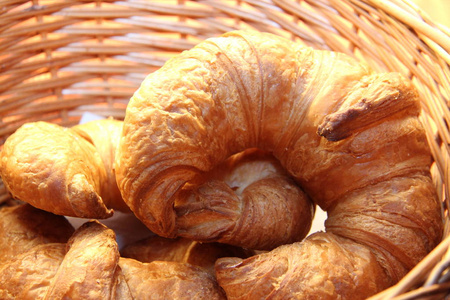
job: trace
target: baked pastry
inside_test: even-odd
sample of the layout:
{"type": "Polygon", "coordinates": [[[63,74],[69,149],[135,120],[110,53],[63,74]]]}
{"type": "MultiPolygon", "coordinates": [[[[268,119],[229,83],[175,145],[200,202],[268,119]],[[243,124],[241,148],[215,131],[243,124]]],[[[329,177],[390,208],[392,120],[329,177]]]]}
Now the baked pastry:
{"type": "MultiPolygon", "coordinates": [[[[54,219],[40,219],[47,226],[53,223],[54,229],[45,232],[17,224],[15,234],[16,239],[11,249],[6,249],[7,254],[0,261],[0,299],[7,299],[156,299],[225,299],[223,292],[217,284],[213,276],[202,268],[185,263],[159,261],[151,263],[142,263],[136,260],[128,258],[121,258],[115,238],[114,232],[97,221],[90,221],[85,223],[72,234],[66,243],[59,242],[46,238],[35,239],[35,245],[22,250],[14,244],[20,245],[23,239],[28,243],[27,235],[35,235],[37,231],[40,237],[53,236],[60,229],[54,219]]],[[[13,210],[16,219],[22,218],[24,209],[29,211],[28,215],[31,216],[30,226],[36,223],[32,220],[39,219],[41,214],[51,214],[27,207],[13,210]]],[[[66,231],[63,227],[59,235],[63,236],[66,231]]],[[[0,244],[8,240],[3,235],[0,244]]],[[[1,218],[0,223],[4,223],[1,218]]]]}
{"type": "MultiPolygon", "coordinates": [[[[218,285],[213,276],[202,268],[186,263],[167,261],[154,261],[150,263],[142,263],[133,259],[121,258],[119,264],[121,270],[125,281],[130,290],[133,299],[182,299],[189,300],[193,299],[212,300],[223,300],[227,299],[223,291],[218,285]]],[[[122,297],[116,297],[116,299],[125,299],[122,297]]]]}
{"type": "MultiPolygon", "coordinates": [[[[309,230],[314,212],[312,203],[271,154],[257,149],[249,149],[233,156],[203,176],[202,184],[191,188],[185,187],[182,192],[188,195],[174,205],[177,215],[177,230],[176,235],[190,239],[209,242],[215,241],[252,249],[270,250],[277,246],[302,240],[309,230]]],[[[43,122],[31,123],[23,126],[7,140],[1,159],[3,168],[1,172],[4,181],[14,196],[37,207],[57,214],[87,218],[108,218],[112,213],[112,209],[127,212],[131,212],[123,200],[117,186],[114,168],[115,152],[119,142],[122,126],[122,121],[108,119],[81,124],[68,129],[57,125],[43,122]]]]}
{"type": "Polygon", "coordinates": [[[27,204],[8,207],[4,205],[0,210],[0,262],[8,261],[18,255],[31,249],[40,244],[55,243],[66,243],[75,230],[66,218],[44,211],[35,208],[27,204]]]}
{"type": "Polygon", "coordinates": [[[60,215],[87,218],[107,218],[113,214],[113,209],[124,211],[130,211],[122,199],[116,183],[112,167],[118,140],[121,134],[122,122],[109,119],[90,122],[70,129],[54,124],[41,121],[25,124],[21,127],[5,141],[0,157],[0,174],[5,185],[14,197],[41,209],[60,215]]]}
{"type": "MultiPolygon", "coordinates": [[[[280,164],[270,153],[255,149],[249,149],[232,156],[209,172],[205,173],[201,183],[197,186],[184,186],[180,192],[180,196],[174,204],[174,210],[176,214],[176,235],[197,241],[225,243],[249,249],[270,250],[277,246],[302,240],[309,232],[314,214],[314,206],[305,194],[285,171],[280,164]]],[[[162,235],[168,234],[157,231],[162,235]]]]}
{"type": "Polygon", "coordinates": [[[186,263],[204,268],[214,276],[215,276],[214,266],[217,259],[223,257],[230,257],[247,258],[254,255],[254,251],[219,243],[203,243],[183,238],[168,239],[155,235],[127,245],[122,248],[120,252],[122,257],[132,258],[141,262],[148,263],[156,261],[171,261],[175,262],[186,263]]]}
{"type": "Polygon", "coordinates": [[[102,160],[106,173],[106,179],[102,181],[101,196],[107,207],[116,210],[123,212],[130,212],[129,208],[125,203],[122,198],[116,182],[114,167],[116,154],[116,150],[120,140],[123,122],[119,120],[109,118],[107,119],[92,121],[73,126],[71,129],[88,141],[94,145],[102,160]]]}
{"type": "MultiPolygon", "coordinates": [[[[440,241],[442,234],[441,208],[429,172],[431,157],[426,137],[419,120],[420,106],[417,93],[409,80],[396,73],[375,73],[367,66],[344,54],[314,50],[280,37],[265,33],[236,31],[208,40],[170,60],[159,70],[148,76],[128,104],[121,141],[117,152],[116,173],[119,188],[125,200],[135,214],[154,232],[169,237],[177,235],[178,225],[177,205],[186,201],[187,193],[205,182],[205,175],[230,156],[249,148],[258,148],[272,153],[312,200],[328,213],[326,232],[315,235],[301,244],[301,251],[291,251],[289,255],[281,255],[279,250],[244,260],[222,258],[217,264],[217,278],[230,299],[258,297],[263,290],[266,295],[294,295],[300,298],[323,296],[330,299],[338,297],[355,299],[373,294],[396,282],[417,263],[440,241]],[[294,267],[300,271],[293,276],[287,275],[294,267]],[[346,253],[346,263],[337,259],[346,253]]],[[[298,247],[292,244],[282,248],[298,247]]]]}

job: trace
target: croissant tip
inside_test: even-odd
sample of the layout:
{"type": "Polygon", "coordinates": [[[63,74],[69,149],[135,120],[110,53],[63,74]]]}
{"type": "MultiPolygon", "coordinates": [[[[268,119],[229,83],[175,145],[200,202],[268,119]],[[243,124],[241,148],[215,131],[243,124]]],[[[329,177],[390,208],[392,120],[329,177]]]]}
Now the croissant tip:
{"type": "Polygon", "coordinates": [[[222,257],[224,258],[219,258],[216,262],[215,266],[216,270],[234,269],[234,268],[238,267],[242,264],[243,260],[242,258],[234,257],[222,257]]]}
{"type": "Polygon", "coordinates": [[[326,122],[326,123],[319,126],[317,132],[318,135],[325,138],[326,139],[331,142],[336,142],[344,139],[350,136],[349,135],[348,133],[336,131],[332,126],[328,126],[330,122],[326,122]]]}

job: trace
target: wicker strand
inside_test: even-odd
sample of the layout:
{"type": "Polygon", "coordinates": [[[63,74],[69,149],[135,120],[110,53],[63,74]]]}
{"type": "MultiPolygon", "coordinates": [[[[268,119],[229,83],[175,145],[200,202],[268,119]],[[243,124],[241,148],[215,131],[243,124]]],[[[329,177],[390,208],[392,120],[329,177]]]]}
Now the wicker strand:
{"type": "MultiPolygon", "coordinates": [[[[450,288],[449,254],[450,158],[450,29],[437,23],[409,0],[151,0],[32,0],[0,0],[0,148],[6,138],[24,123],[42,120],[66,126],[76,125],[86,111],[123,120],[128,100],[147,74],[159,69],[167,60],[180,52],[193,47],[200,41],[236,29],[249,29],[271,32],[317,48],[343,52],[364,61],[378,71],[397,71],[409,77],[418,89],[423,105],[421,120],[425,128],[434,160],[432,171],[433,181],[442,202],[445,240],[397,285],[373,297],[373,299],[443,299],[450,288]]],[[[9,203],[11,198],[0,179],[0,203],[9,203]]]]}
{"type": "Polygon", "coordinates": [[[415,286],[421,283],[422,278],[426,275],[430,273],[434,267],[444,256],[448,250],[450,243],[450,237],[448,237],[443,241],[424,259],[412,270],[396,285],[368,299],[371,300],[387,300],[399,295],[408,291],[415,286]]]}
{"type": "Polygon", "coordinates": [[[422,34],[430,39],[435,42],[440,44],[445,51],[450,52],[450,38],[445,34],[439,30],[437,30],[428,24],[410,14],[407,13],[403,10],[389,1],[375,0],[367,1],[376,7],[382,8],[385,11],[392,15],[398,20],[422,34]]]}

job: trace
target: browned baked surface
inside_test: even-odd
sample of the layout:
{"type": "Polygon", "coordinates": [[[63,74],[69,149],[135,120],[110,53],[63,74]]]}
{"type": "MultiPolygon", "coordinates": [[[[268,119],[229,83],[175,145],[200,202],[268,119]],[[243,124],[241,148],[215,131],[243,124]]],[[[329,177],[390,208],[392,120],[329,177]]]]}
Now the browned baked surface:
{"type": "MultiPolygon", "coordinates": [[[[271,152],[314,202],[328,212],[327,232],[324,237],[323,260],[310,261],[301,259],[295,261],[301,266],[311,266],[318,275],[315,289],[307,289],[307,294],[322,293],[318,288],[328,284],[333,293],[351,295],[365,289],[367,295],[375,293],[394,283],[426,255],[440,240],[442,233],[440,207],[429,173],[431,157],[425,134],[419,120],[420,107],[417,93],[409,81],[397,73],[379,74],[348,56],[334,52],[313,50],[276,36],[253,32],[231,32],[221,37],[210,39],[169,61],[159,70],[146,78],[129,103],[124,125],[124,136],[118,150],[117,178],[119,186],[130,208],[153,231],[163,236],[175,236],[178,229],[177,214],[173,207],[185,201],[182,191],[187,185],[198,185],[201,177],[234,153],[254,147],[271,152]],[[362,255],[348,256],[351,269],[333,263],[326,257],[337,257],[343,248],[357,248],[362,255]],[[336,278],[353,277],[354,284],[350,290],[341,291],[337,279],[329,282],[327,273],[336,278]],[[364,272],[371,269],[372,280],[368,282],[364,272]]],[[[240,264],[218,263],[218,280],[229,295],[259,289],[252,280],[256,274],[289,268],[289,262],[273,253],[263,256],[270,261],[270,267],[248,266],[233,272],[240,264]],[[231,278],[239,283],[239,287],[230,282],[231,278]]],[[[307,281],[307,271],[298,274],[292,283],[297,288],[307,281]]],[[[279,287],[263,280],[257,284],[275,289],[279,287]]],[[[282,289],[289,295],[293,286],[288,285],[282,289]]],[[[276,274],[281,282],[286,271],[276,274]]],[[[306,245],[317,242],[307,239],[306,245]]]]}
{"type": "Polygon", "coordinates": [[[41,209],[60,215],[89,218],[106,218],[112,216],[113,210],[130,211],[122,199],[116,183],[113,167],[116,149],[122,130],[122,121],[107,119],[87,123],[70,128],[65,128],[58,125],[41,121],[25,124],[7,139],[0,154],[0,173],[5,184],[14,197],[41,209]]]}
{"type": "Polygon", "coordinates": [[[97,221],[86,222],[74,232],[68,232],[63,222],[56,220],[65,218],[58,216],[54,219],[41,217],[50,214],[25,205],[13,210],[3,208],[0,213],[7,218],[0,218],[0,225],[4,228],[9,226],[9,233],[14,233],[14,238],[10,238],[5,235],[0,236],[0,244],[4,252],[0,260],[0,299],[146,299],[226,299],[212,274],[201,267],[187,263],[162,261],[143,263],[130,258],[121,258],[114,232],[97,221]],[[5,248],[2,243],[10,243],[10,248],[5,248]],[[23,220],[24,215],[29,218],[23,220]]]}

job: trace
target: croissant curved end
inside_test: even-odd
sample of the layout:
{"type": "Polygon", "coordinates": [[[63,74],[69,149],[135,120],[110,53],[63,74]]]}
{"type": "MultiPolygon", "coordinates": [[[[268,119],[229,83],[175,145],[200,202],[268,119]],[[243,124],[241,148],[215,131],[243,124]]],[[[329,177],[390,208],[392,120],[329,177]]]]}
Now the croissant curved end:
{"type": "MultiPolygon", "coordinates": [[[[197,180],[232,155],[249,148],[259,148],[272,153],[312,200],[327,212],[331,221],[324,240],[311,242],[308,237],[303,248],[320,249],[327,260],[311,263],[307,259],[296,260],[297,254],[283,246],[293,256],[285,259],[276,256],[276,252],[257,259],[271,261],[271,266],[276,269],[279,282],[274,287],[286,282],[284,270],[295,260],[295,267],[305,270],[283,286],[304,295],[318,292],[294,283],[304,281],[308,269],[331,271],[325,281],[331,290],[339,288],[339,278],[358,283],[353,290],[339,291],[343,298],[364,289],[364,273],[369,269],[373,277],[368,290],[374,293],[394,283],[411,268],[411,263],[419,260],[438,243],[442,235],[441,207],[430,178],[431,157],[426,135],[418,119],[420,105],[417,92],[407,79],[396,73],[377,74],[365,65],[346,55],[334,52],[313,50],[272,34],[236,31],[206,41],[170,60],[160,69],[147,77],[129,102],[125,119],[123,135],[118,151],[119,167],[117,171],[118,185],[127,204],[149,228],[162,235],[177,235],[175,204],[185,202],[183,188],[202,184],[197,180]],[[346,273],[341,265],[329,266],[345,244],[345,249],[358,248],[365,256],[349,255],[348,265],[356,265],[356,270],[346,273]],[[409,247],[407,240],[414,240],[417,246],[409,247]],[[404,209],[400,215],[395,211],[395,207],[404,209]],[[362,205],[376,199],[373,206],[362,205]],[[307,245],[321,245],[315,248],[307,245]]],[[[251,278],[264,274],[268,264],[247,267],[239,276],[251,278]]],[[[266,282],[253,283],[241,284],[240,291],[254,290],[258,297],[258,284],[268,286],[266,282]]],[[[227,282],[230,276],[223,272],[218,281],[227,282]]],[[[232,285],[222,284],[227,294],[232,285]]],[[[313,254],[301,249],[306,258],[313,254]]]]}

